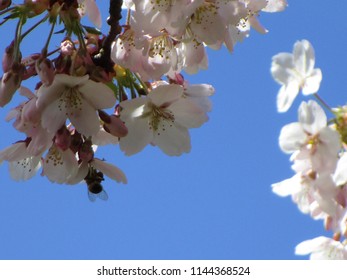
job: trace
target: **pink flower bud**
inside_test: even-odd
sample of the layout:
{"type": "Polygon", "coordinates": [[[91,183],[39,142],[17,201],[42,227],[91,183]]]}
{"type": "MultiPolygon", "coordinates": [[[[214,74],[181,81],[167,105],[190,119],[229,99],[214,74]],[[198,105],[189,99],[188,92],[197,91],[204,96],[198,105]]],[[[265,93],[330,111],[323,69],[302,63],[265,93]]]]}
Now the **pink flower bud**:
{"type": "Polygon", "coordinates": [[[128,134],[128,130],[120,118],[115,115],[109,115],[103,111],[99,110],[99,115],[101,119],[104,123],[104,126],[103,126],[105,130],[106,131],[114,136],[119,137],[124,137],[128,134]]]}
{"type": "Polygon", "coordinates": [[[17,64],[13,66],[11,70],[5,73],[1,79],[0,88],[0,106],[3,107],[10,102],[15,92],[19,87],[21,83],[25,68],[22,64],[17,64]]]}
{"type": "Polygon", "coordinates": [[[63,40],[60,46],[61,54],[64,56],[71,56],[75,50],[75,47],[73,42],[69,39],[65,39],[64,42],[63,40]]]}
{"type": "Polygon", "coordinates": [[[2,64],[3,72],[7,72],[10,71],[11,68],[13,63],[13,57],[14,43],[12,42],[8,47],[7,46],[3,55],[2,62],[2,64]]]}
{"type": "Polygon", "coordinates": [[[49,59],[45,58],[44,59],[40,59],[36,61],[35,67],[36,71],[40,78],[42,82],[45,86],[47,86],[51,85],[54,79],[55,74],[53,65],[51,61],[49,59]]]}
{"type": "Polygon", "coordinates": [[[54,141],[56,146],[58,146],[61,150],[65,151],[66,150],[70,147],[71,143],[71,134],[69,130],[67,129],[65,125],[57,131],[54,141]]]}
{"type": "Polygon", "coordinates": [[[24,2],[27,7],[30,8],[30,9],[33,14],[33,16],[38,15],[42,13],[49,8],[49,0],[25,0],[24,2]]]}
{"type": "Polygon", "coordinates": [[[5,9],[10,6],[12,1],[10,0],[0,0],[0,11],[5,9]]]}

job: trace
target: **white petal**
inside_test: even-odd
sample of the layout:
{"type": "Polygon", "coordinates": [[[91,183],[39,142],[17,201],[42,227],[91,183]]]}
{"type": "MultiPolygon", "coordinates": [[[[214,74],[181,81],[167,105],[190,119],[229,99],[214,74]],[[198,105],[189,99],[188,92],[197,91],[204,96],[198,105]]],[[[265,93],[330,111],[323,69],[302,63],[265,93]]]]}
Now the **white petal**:
{"type": "Polygon", "coordinates": [[[300,255],[304,255],[321,250],[324,245],[330,242],[331,239],[321,236],[316,238],[304,241],[298,244],[295,249],[295,254],[300,255]]]}
{"type": "Polygon", "coordinates": [[[65,122],[67,117],[65,102],[61,102],[60,100],[56,100],[50,104],[43,110],[42,115],[42,127],[46,129],[50,132],[54,133],[59,129],[60,129],[65,122]]]}
{"type": "Polygon", "coordinates": [[[158,146],[162,151],[168,155],[173,156],[178,156],[183,153],[187,153],[191,151],[190,137],[189,133],[187,129],[178,125],[173,125],[173,126],[164,130],[159,130],[155,132],[155,136],[153,140],[153,144],[158,146]]]}
{"type": "Polygon", "coordinates": [[[305,142],[306,140],[306,135],[301,126],[300,123],[292,123],[283,127],[281,131],[279,139],[279,143],[280,147],[284,152],[289,153],[295,152],[295,151],[300,149],[305,142]]]}
{"type": "Polygon", "coordinates": [[[302,93],[305,95],[313,94],[318,92],[322,78],[322,73],[320,69],[317,68],[313,70],[310,76],[306,77],[304,84],[302,87],[302,93]]]}
{"type": "Polygon", "coordinates": [[[17,181],[27,180],[33,177],[41,166],[41,157],[39,156],[37,157],[29,157],[21,160],[10,162],[9,165],[10,174],[13,179],[17,181]]]}
{"type": "Polygon", "coordinates": [[[301,185],[301,180],[300,175],[297,174],[290,178],[274,184],[272,184],[272,189],[274,193],[278,195],[283,197],[291,195],[300,191],[301,185]]]}
{"type": "Polygon", "coordinates": [[[327,126],[327,119],[326,115],[324,111],[318,103],[312,100],[311,99],[308,103],[304,102],[302,102],[299,108],[298,113],[299,122],[300,122],[303,128],[306,132],[308,132],[313,135],[317,134],[320,130],[327,126]]]}
{"type": "Polygon", "coordinates": [[[100,171],[105,175],[110,178],[117,181],[117,182],[126,184],[127,183],[127,179],[124,173],[117,167],[104,161],[102,161],[96,158],[95,157],[92,163],[92,164],[96,169],[100,171]]]}
{"type": "Polygon", "coordinates": [[[267,12],[280,12],[284,10],[287,6],[287,0],[269,0],[266,2],[268,2],[267,6],[263,9],[262,10],[262,11],[267,12]]]}
{"type": "Polygon", "coordinates": [[[101,16],[99,9],[95,2],[95,0],[88,0],[84,2],[86,3],[86,9],[88,16],[90,20],[96,27],[101,28],[102,23],[101,16]]]}
{"type": "Polygon", "coordinates": [[[97,82],[90,80],[89,79],[86,83],[79,87],[79,90],[84,98],[96,109],[100,109],[111,108],[115,105],[116,99],[114,92],[107,86],[101,82],[97,82]]]}
{"type": "Polygon", "coordinates": [[[46,156],[43,161],[43,175],[46,176],[52,182],[60,183],[61,184],[67,182],[70,177],[74,177],[77,173],[78,169],[78,163],[76,159],[75,155],[70,149],[63,151],[53,145],[48,152],[46,156]]]}
{"type": "Polygon", "coordinates": [[[76,174],[74,176],[70,176],[65,183],[67,184],[74,185],[79,183],[83,181],[86,176],[88,175],[89,169],[89,164],[86,162],[81,161],[83,162],[78,166],[78,170],[76,174]]]}
{"type": "Polygon", "coordinates": [[[186,128],[195,128],[199,127],[208,120],[208,118],[204,110],[200,107],[196,105],[188,99],[186,98],[181,98],[179,101],[175,102],[170,106],[168,108],[174,114],[175,122],[186,128]]]}
{"type": "Polygon", "coordinates": [[[303,77],[309,76],[311,73],[314,67],[315,61],[315,57],[314,50],[311,44],[306,40],[302,40],[295,43],[293,52],[295,68],[299,71],[303,77]]]}
{"type": "Polygon", "coordinates": [[[257,16],[251,16],[249,19],[249,21],[252,27],[253,28],[258,32],[261,34],[266,34],[268,31],[265,27],[264,28],[258,19],[257,16]]]}
{"type": "Polygon", "coordinates": [[[347,154],[346,151],[338,161],[335,173],[333,175],[333,179],[336,185],[338,186],[345,185],[343,184],[347,183],[347,154]]]}
{"type": "MultiPolygon", "coordinates": [[[[54,79],[53,83],[49,86],[42,85],[38,90],[37,93],[38,98],[36,102],[37,108],[42,109],[50,105],[62,95],[65,89],[65,85],[56,79],[54,79]]],[[[60,75],[56,75],[56,77],[58,76],[60,75]]]]}
{"type": "Polygon", "coordinates": [[[193,84],[188,86],[184,89],[184,93],[189,96],[192,97],[211,96],[215,93],[215,90],[212,85],[206,84],[193,84]]]}
{"type": "Polygon", "coordinates": [[[280,53],[272,57],[271,73],[273,77],[278,83],[283,84],[287,84],[296,77],[293,71],[294,71],[295,66],[294,65],[293,55],[290,53],[280,53]]]}
{"type": "Polygon", "coordinates": [[[120,147],[123,152],[127,155],[132,155],[141,151],[147,145],[152,141],[153,137],[153,132],[149,129],[148,119],[143,117],[139,117],[134,119],[129,118],[127,119],[123,119],[121,114],[121,118],[125,123],[126,127],[128,128],[128,132],[127,136],[120,138],[120,147]]]}
{"type": "Polygon", "coordinates": [[[118,144],[119,142],[119,138],[114,136],[111,134],[107,132],[102,128],[101,128],[98,133],[93,136],[92,139],[92,143],[96,144],[94,145],[102,146],[112,144],[118,144]]]}
{"type": "Polygon", "coordinates": [[[81,99],[80,101],[81,103],[79,108],[69,108],[67,109],[67,113],[71,122],[76,129],[78,131],[82,134],[88,137],[97,134],[100,129],[100,121],[98,116],[95,110],[87,101],[82,98],[81,99]]]}
{"type": "Polygon", "coordinates": [[[3,160],[10,161],[17,161],[22,160],[28,157],[30,157],[30,154],[28,154],[26,144],[25,142],[18,142],[0,151],[0,162],[5,161],[3,160]]]}
{"type": "Polygon", "coordinates": [[[277,108],[278,112],[284,112],[288,111],[299,92],[299,85],[296,80],[293,80],[293,81],[287,84],[288,85],[283,85],[280,89],[277,96],[277,108]]]}
{"type": "Polygon", "coordinates": [[[161,85],[157,87],[151,92],[149,93],[148,97],[155,105],[160,106],[164,104],[168,104],[172,103],[180,98],[183,94],[183,87],[182,87],[178,85],[173,84],[169,85],[161,85]]]}
{"type": "Polygon", "coordinates": [[[141,97],[132,99],[124,101],[123,101],[119,104],[122,109],[120,115],[121,115],[121,119],[125,120],[128,118],[136,118],[144,114],[145,106],[146,103],[149,102],[149,98],[145,97],[141,97]]]}
{"type": "Polygon", "coordinates": [[[33,93],[32,92],[29,88],[22,86],[18,89],[18,90],[20,94],[21,95],[27,97],[29,99],[36,98],[36,95],[33,93]]]}

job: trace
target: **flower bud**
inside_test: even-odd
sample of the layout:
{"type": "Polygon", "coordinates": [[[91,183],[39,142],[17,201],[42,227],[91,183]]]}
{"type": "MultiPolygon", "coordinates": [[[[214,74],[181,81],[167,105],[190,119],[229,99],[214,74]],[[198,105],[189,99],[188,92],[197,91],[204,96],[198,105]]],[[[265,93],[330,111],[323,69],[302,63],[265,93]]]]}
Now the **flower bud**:
{"type": "Polygon", "coordinates": [[[12,1],[10,0],[0,0],[0,11],[1,11],[9,7],[10,6],[12,1]]]}
{"type": "Polygon", "coordinates": [[[8,47],[7,46],[3,55],[2,62],[2,64],[3,72],[7,72],[10,71],[11,68],[13,63],[13,58],[14,42],[12,42],[8,47]]]}
{"type": "Polygon", "coordinates": [[[25,0],[25,5],[31,9],[32,15],[33,16],[34,16],[38,15],[42,13],[49,8],[49,0],[25,0]]]}
{"type": "Polygon", "coordinates": [[[0,106],[3,107],[10,102],[14,94],[19,87],[21,83],[25,69],[25,68],[22,64],[17,64],[13,66],[11,70],[5,73],[1,79],[0,88],[0,106]]]}
{"type": "Polygon", "coordinates": [[[69,130],[67,129],[65,125],[57,131],[54,141],[56,146],[58,146],[61,150],[65,151],[66,150],[70,147],[71,143],[71,134],[69,130]]]}
{"type": "Polygon", "coordinates": [[[55,74],[53,65],[51,61],[49,59],[45,58],[44,59],[40,59],[36,61],[35,67],[36,71],[40,78],[40,79],[45,86],[47,86],[51,85],[54,79],[55,74]]]}
{"type": "Polygon", "coordinates": [[[114,136],[119,137],[124,137],[128,134],[128,130],[121,119],[115,115],[109,115],[103,111],[99,110],[99,114],[100,118],[104,123],[103,128],[104,126],[105,131],[106,131],[114,136]]]}
{"type": "Polygon", "coordinates": [[[69,39],[65,39],[65,40],[61,42],[60,47],[61,54],[64,56],[71,56],[75,50],[75,46],[73,42],[69,39]]]}

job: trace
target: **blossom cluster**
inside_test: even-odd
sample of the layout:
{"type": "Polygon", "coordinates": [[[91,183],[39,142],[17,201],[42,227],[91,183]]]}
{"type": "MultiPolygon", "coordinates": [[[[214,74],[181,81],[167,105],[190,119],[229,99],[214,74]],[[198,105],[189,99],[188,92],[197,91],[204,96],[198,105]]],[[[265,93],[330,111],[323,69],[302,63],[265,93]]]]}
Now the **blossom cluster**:
{"type": "Polygon", "coordinates": [[[292,163],[292,168],[295,173],[293,177],[272,185],[274,192],[280,196],[290,196],[301,212],[309,215],[316,220],[323,220],[325,229],[332,232],[331,238],[321,236],[298,244],[296,248],[296,253],[301,255],[310,254],[310,259],[347,259],[347,140],[346,136],[347,128],[347,107],[330,108],[318,94],[322,77],[321,69],[315,67],[315,53],[311,43],[306,40],[295,42],[293,53],[281,53],[274,56],[272,61],[271,72],[273,77],[281,86],[277,98],[277,107],[279,112],[286,112],[291,106],[295,98],[300,91],[305,95],[310,95],[315,97],[317,101],[313,100],[301,103],[298,110],[298,122],[290,123],[282,128],[279,138],[279,144],[282,151],[290,155],[290,159],[292,163]],[[333,116],[329,121],[323,107],[333,116]]]}
{"type": "Polygon", "coordinates": [[[25,136],[0,152],[0,162],[8,161],[11,176],[16,180],[29,180],[39,171],[51,181],[60,184],[76,184],[83,181],[87,184],[89,197],[93,202],[96,198],[107,199],[107,195],[102,185],[104,175],[120,183],[128,183],[125,174],[117,167],[95,156],[99,145],[118,145],[127,156],[141,152],[148,144],[159,147],[166,155],[175,156],[190,152],[191,147],[189,129],[202,126],[208,119],[208,113],[211,109],[210,96],[214,94],[214,87],[208,84],[191,84],[183,77],[184,73],[193,74],[208,67],[206,48],[219,49],[224,46],[231,52],[236,44],[248,36],[252,27],[262,34],[267,32],[258,19],[260,12],[280,12],[287,6],[286,0],[182,0],[160,1],[136,0],[131,1],[109,0],[108,35],[100,31],[102,20],[98,5],[107,4],[103,1],[87,0],[24,0],[20,5],[8,0],[0,2],[1,25],[14,20],[17,24],[14,37],[4,52],[2,61],[3,75],[0,82],[0,107],[8,106],[16,92],[20,94],[23,101],[9,111],[6,120],[13,122],[13,127],[25,136]],[[45,23],[49,24],[49,30],[41,51],[22,56],[26,40],[37,27],[45,23]],[[27,81],[36,81],[36,87],[30,89],[23,84],[27,81]],[[85,15],[93,24],[92,28],[83,24],[85,15]],[[123,13],[127,13],[125,21],[120,23],[123,13]],[[52,41],[61,46],[54,49],[52,41]],[[41,18],[27,28],[37,17],[41,18]]]}

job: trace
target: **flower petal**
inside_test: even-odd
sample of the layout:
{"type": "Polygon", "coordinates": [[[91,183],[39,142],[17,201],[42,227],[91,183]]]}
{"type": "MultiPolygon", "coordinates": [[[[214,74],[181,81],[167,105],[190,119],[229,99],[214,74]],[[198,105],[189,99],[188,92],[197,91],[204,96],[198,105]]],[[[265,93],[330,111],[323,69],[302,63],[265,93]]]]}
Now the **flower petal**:
{"type": "Polygon", "coordinates": [[[152,143],[158,146],[162,151],[168,155],[173,156],[178,156],[182,154],[182,153],[186,153],[190,152],[191,148],[190,137],[188,129],[177,124],[167,129],[156,133],[152,143]]]}
{"type": "Polygon", "coordinates": [[[280,12],[284,10],[287,6],[287,0],[268,0],[267,6],[263,9],[262,10],[262,11],[267,12],[280,12]]]}
{"type": "Polygon", "coordinates": [[[105,175],[110,178],[117,181],[117,182],[126,184],[127,183],[127,179],[125,175],[122,170],[121,170],[117,167],[111,164],[104,161],[102,161],[96,158],[95,157],[92,163],[92,164],[96,169],[100,171],[105,175]]]}
{"type": "MultiPolygon", "coordinates": [[[[38,98],[36,102],[37,108],[42,109],[50,105],[62,95],[65,89],[65,85],[61,83],[58,79],[54,79],[53,83],[49,86],[42,85],[38,90],[37,93],[38,98]]],[[[56,77],[58,76],[60,75],[56,75],[56,77]]]]}
{"type": "Polygon", "coordinates": [[[100,82],[96,82],[91,80],[88,80],[87,82],[79,87],[79,90],[84,98],[96,109],[100,109],[111,108],[115,105],[116,101],[116,98],[113,91],[107,86],[104,84],[100,82]]]}
{"type": "Polygon", "coordinates": [[[123,119],[121,115],[121,119],[125,122],[126,127],[128,128],[128,132],[127,136],[120,138],[120,147],[123,152],[127,155],[132,155],[139,152],[144,149],[144,147],[150,143],[153,138],[153,132],[149,129],[148,119],[143,117],[139,117],[134,119],[131,118],[123,119]]]}
{"type": "Polygon", "coordinates": [[[305,40],[301,40],[303,41],[299,41],[294,44],[293,56],[295,67],[303,77],[310,75],[314,67],[315,61],[315,55],[314,50],[312,46],[309,41],[305,40]]]}
{"type": "Polygon", "coordinates": [[[294,67],[295,68],[294,64],[293,55],[290,53],[280,53],[272,57],[271,73],[273,77],[278,83],[283,84],[288,84],[295,76],[293,72],[294,67]]]}
{"type": "Polygon", "coordinates": [[[291,195],[300,191],[300,183],[301,179],[299,174],[297,174],[290,178],[274,184],[272,184],[272,191],[276,194],[283,197],[291,195]]]}
{"type": "Polygon", "coordinates": [[[341,186],[347,183],[347,155],[346,151],[338,161],[335,173],[333,175],[333,180],[337,186],[341,186]]]}
{"type": "Polygon", "coordinates": [[[322,249],[323,246],[329,243],[330,239],[326,237],[321,236],[313,239],[304,241],[298,244],[295,249],[295,254],[300,255],[304,255],[312,253],[322,249]]]}
{"type": "Polygon", "coordinates": [[[298,113],[299,122],[300,122],[303,128],[306,132],[308,132],[313,135],[317,134],[320,130],[327,126],[327,117],[323,109],[319,106],[317,102],[310,100],[308,103],[304,102],[302,102],[299,108],[298,113]]]}
{"type": "Polygon", "coordinates": [[[78,171],[78,163],[74,153],[70,149],[63,151],[53,145],[49,150],[43,162],[43,175],[47,177],[50,181],[62,184],[67,182],[70,177],[74,178],[78,171]]]}
{"type": "Polygon", "coordinates": [[[286,112],[291,106],[299,92],[299,85],[296,80],[293,80],[293,81],[287,84],[288,85],[283,85],[280,89],[277,96],[277,108],[278,112],[286,112]]]}
{"type": "Polygon", "coordinates": [[[161,85],[157,87],[151,92],[149,93],[148,97],[156,106],[160,106],[164,104],[169,104],[179,99],[183,94],[183,87],[173,84],[169,84],[171,85],[161,85]]]}
{"type": "Polygon", "coordinates": [[[199,127],[208,120],[208,118],[204,110],[203,110],[188,99],[186,98],[181,98],[179,101],[175,102],[170,106],[169,105],[168,109],[171,110],[174,115],[175,120],[174,121],[180,125],[187,128],[195,128],[199,127]]]}
{"type": "Polygon", "coordinates": [[[13,179],[17,181],[27,180],[33,177],[41,166],[41,158],[42,157],[39,156],[35,157],[29,157],[21,160],[10,162],[9,165],[10,174],[13,179]]]}
{"type": "Polygon", "coordinates": [[[71,108],[71,107],[67,109],[67,113],[71,122],[76,129],[78,131],[84,135],[88,137],[97,134],[100,129],[100,121],[98,116],[95,110],[87,101],[82,98],[80,100],[81,103],[79,108],[71,108]]]}
{"type": "Polygon", "coordinates": [[[302,88],[302,93],[305,95],[313,94],[318,92],[322,78],[322,74],[321,70],[317,68],[318,69],[314,69],[309,77],[306,77],[305,82],[302,88]]]}
{"type": "Polygon", "coordinates": [[[42,115],[42,127],[46,129],[50,132],[54,133],[65,123],[67,115],[66,110],[65,102],[61,102],[61,101],[57,99],[50,104],[43,110],[42,115]]]}
{"type": "Polygon", "coordinates": [[[279,139],[279,144],[281,149],[286,153],[291,153],[297,151],[295,150],[299,150],[306,140],[306,135],[300,124],[301,123],[290,123],[282,128],[279,139]]]}

